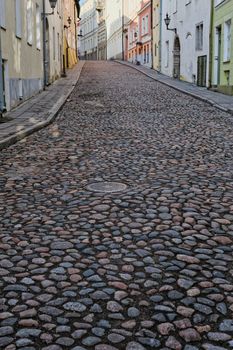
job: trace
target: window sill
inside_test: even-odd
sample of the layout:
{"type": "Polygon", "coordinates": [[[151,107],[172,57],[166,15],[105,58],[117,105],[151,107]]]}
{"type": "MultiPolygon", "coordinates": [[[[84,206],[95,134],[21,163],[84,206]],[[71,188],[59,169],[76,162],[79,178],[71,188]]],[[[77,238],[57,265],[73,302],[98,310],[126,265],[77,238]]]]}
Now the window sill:
{"type": "Polygon", "coordinates": [[[22,36],[16,35],[16,38],[20,40],[22,40],[22,36]]]}
{"type": "Polygon", "coordinates": [[[229,59],[223,60],[223,64],[229,64],[231,62],[230,57],[229,59]]]}

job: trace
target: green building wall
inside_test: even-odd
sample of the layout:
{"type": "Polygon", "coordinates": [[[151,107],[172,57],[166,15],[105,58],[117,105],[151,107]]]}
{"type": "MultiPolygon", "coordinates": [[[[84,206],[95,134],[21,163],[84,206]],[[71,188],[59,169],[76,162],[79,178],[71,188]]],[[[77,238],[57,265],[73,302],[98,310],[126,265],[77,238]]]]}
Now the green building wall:
{"type": "MultiPolygon", "coordinates": [[[[233,0],[225,0],[213,9],[213,13],[212,42],[212,49],[213,47],[212,56],[212,82],[214,82],[215,66],[214,68],[215,54],[215,46],[216,44],[215,39],[216,27],[221,26],[221,39],[220,62],[219,83],[217,86],[217,90],[226,94],[233,95],[233,0]],[[230,60],[224,63],[224,25],[226,21],[231,20],[231,47],[230,60]],[[229,82],[227,76],[227,72],[229,72],[229,82]]],[[[214,0],[213,5],[214,7],[214,0]]]]}

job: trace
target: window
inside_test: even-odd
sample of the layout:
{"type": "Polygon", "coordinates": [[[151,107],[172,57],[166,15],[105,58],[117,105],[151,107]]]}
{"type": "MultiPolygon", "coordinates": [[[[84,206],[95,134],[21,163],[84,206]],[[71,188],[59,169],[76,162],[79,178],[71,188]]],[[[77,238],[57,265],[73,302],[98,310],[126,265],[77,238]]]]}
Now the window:
{"type": "Polygon", "coordinates": [[[154,55],[156,58],[157,54],[157,44],[155,44],[154,49],[154,55]]]}
{"type": "Polygon", "coordinates": [[[53,58],[55,61],[56,57],[56,49],[55,34],[55,27],[53,27],[53,58]]]}
{"type": "Polygon", "coordinates": [[[146,60],[148,64],[149,62],[149,45],[147,45],[147,60],[146,60]]]}
{"type": "Polygon", "coordinates": [[[21,9],[21,0],[15,0],[15,33],[16,37],[21,38],[22,36],[22,26],[21,9]]]}
{"type": "Polygon", "coordinates": [[[231,20],[228,20],[224,25],[224,61],[229,61],[231,56],[231,20]]]}
{"type": "Polygon", "coordinates": [[[36,46],[39,51],[41,48],[41,19],[40,8],[38,4],[36,4],[36,46]]]}
{"type": "Polygon", "coordinates": [[[57,40],[58,54],[58,61],[60,61],[60,53],[59,49],[60,45],[60,36],[58,32],[57,34],[57,40]]]}
{"type": "Polygon", "coordinates": [[[27,0],[26,16],[27,20],[27,41],[29,45],[32,45],[33,35],[33,22],[32,5],[32,0],[27,0]]]}
{"type": "Polygon", "coordinates": [[[145,24],[145,17],[143,17],[142,20],[142,35],[146,34],[145,33],[145,27],[146,29],[145,24]]]}
{"type": "Polygon", "coordinates": [[[165,51],[166,49],[165,54],[165,67],[168,68],[169,66],[169,41],[166,41],[165,46],[165,51]]]}
{"type": "Polygon", "coordinates": [[[0,0],[0,27],[1,27],[5,28],[6,24],[5,11],[5,6],[6,2],[5,1],[7,0],[0,0]]]}
{"type": "Polygon", "coordinates": [[[216,7],[225,0],[215,0],[215,7],[216,7]]]}
{"type": "Polygon", "coordinates": [[[149,23],[149,19],[148,14],[145,18],[145,33],[148,33],[149,31],[149,26],[148,28],[149,23]]]}
{"type": "Polygon", "coordinates": [[[196,48],[197,52],[199,50],[203,50],[203,23],[196,25],[196,48]]]}

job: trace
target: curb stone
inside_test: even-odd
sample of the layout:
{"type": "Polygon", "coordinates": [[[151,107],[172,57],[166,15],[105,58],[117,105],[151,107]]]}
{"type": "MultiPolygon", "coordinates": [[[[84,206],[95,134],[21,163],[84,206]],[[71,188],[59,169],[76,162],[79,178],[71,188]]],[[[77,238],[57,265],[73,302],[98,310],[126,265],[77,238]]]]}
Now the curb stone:
{"type": "Polygon", "coordinates": [[[68,91],[65,95],[61,96],[52,108],[47,112],[48,116],[45,120],[41,121],[34,125],[28,128],[26,128],[0,141],[0,150],[2,150],[16,143],[30,135],[46,127],[53,122],[56,118],[59,112],[73,91],[78,82],[85,64],[87,62],[83,61],[79,61],[80,67],[80,69],[77,75],[77,77],[76,81],[72,83],[68,90],[68,91]]]}
{"type": "Polygon", "coordinates": [[[141,73],[150,78],[158,82],[185,94],[193,97],[199,100],[203,101],[220,110],[228,113],[232,115],[233,115],[233,110],[231,109],[226,108],[218,104],[211,100],[196,94],[189,91],[187,91],[177,86],[175,86],[165,81],[157,79],[153,76],[141,70],[136,66],[132,65],[122,61],[116,60],[113,61],[117,63],[118,63],[136,70],[141,73]]]}

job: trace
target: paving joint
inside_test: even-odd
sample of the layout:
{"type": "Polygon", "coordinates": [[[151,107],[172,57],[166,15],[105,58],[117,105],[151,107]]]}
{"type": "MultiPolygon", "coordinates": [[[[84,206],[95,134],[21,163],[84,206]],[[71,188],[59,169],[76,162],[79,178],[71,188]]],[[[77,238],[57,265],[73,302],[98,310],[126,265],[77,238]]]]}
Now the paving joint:
{"type": "MultiPolygon", "coordinates": [[[[0,150],[8,147],[16,143],[30,135],[38,131],[52,123],[56,118],[59,112],[73,91],[79,80],[82,71],[86,61],[80,61],[77,66],[69,71],[71,72],[76,69],[77,71],[77,75],[74,82],[72,78],[72,74],[67,78],[71,80],[71,84],[67,86],[68,92],[60,97],[53,106],[43,112],[47,117],[43,120],[38,122],[32,126],[28,127],[25,127],[27,124],[22,125],[23,129],[20,131],[13,132],[11,136],[5,137],[3,135],[3,139],[0,142],[0,150]]],[[[24,102],[14,109],[6,114],[7,116],[12,114],[23,108],[28,104],[33,102],[33,99],[36,99],[35,106],[38,102],[42,102],[39,100],[44,98],[42,95],[40,96],[37,94],[30,99],[24,102]]],[[[55,81],[51,87],[51,91],[49,90],[47,91],[48,93],[53,92],[53,88],[59,86],[59,85],[66,86],[66,84],[59,84],[63,78],[58,79],[60,80],[55,81]]],[[[31,118],[33,118],[36,113],[33,113],[33,116],[29,118],[25,118],[27,122],[31,118]]],[[[6,127],[7,129],[7,123],[5,123],[6,127]]],[[[20,122],[19,124],[16,126],[20,126],[20,122]]]]}
{"type": "MultiPolygon", "coordinates": [[[[185,94],[193,97],[199,100],[207,103],[216,108],[220,110],[228,113],[232,115],[233,115],[233,109],[223,107],[223,106],[209,99],[196,94],[190,91],[188,91],[172,84],[168,81],[158,79],[150,74],[144,71],[137,66],[134,65],[127,62],[122,61],[118,60],[113,61],[120,64],[121,64],[136,70],[139,72],[152,79],[155,81],[159,82],[176,90],[185,94]]],[[[172,78],[166,76],[167,80],[172,78]]],[[[157,72],[157,74],[162,74],[157,72]]]]}

